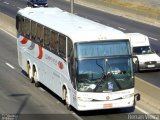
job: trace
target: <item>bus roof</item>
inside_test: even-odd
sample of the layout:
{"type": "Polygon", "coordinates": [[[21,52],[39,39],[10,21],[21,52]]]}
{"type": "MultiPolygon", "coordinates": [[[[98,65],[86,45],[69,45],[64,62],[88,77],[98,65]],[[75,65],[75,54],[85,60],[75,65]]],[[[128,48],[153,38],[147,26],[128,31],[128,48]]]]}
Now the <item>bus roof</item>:
{"type": "Polygon", "coordinates": [[[101,24],[81,17],[62,10],[58,8],[46,8],[40,7],[42,8],[36,8],[26,7],[26,8],[19,10],[18,13],[19,14],[34,21],[43,25],[54,30],[63,34],[67,36],[75,42],[88,41],[107,40],[123,39],[127,39],[126,35],[122,32],[121,31],[101,24]]]}

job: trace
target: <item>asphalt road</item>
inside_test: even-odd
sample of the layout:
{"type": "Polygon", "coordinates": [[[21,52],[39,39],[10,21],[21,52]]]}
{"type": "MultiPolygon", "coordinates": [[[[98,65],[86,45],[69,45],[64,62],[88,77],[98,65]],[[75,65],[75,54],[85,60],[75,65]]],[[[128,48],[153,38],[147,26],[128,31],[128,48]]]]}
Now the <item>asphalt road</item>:
{"type": "Polygon", "coordinates": [[[74,119],[83,120],[114,120],[118,119],[121,120],[125,120],[133,114],[144,114],[136,109],[133,113],[130,109],[123,109],[107,110],[99,111],[81,112],[77,112],[77,111],[73,109],[73,111],[68,111],[59,97],[43,86],[42,88],[36,88],[33,84],[29,82],[29,80],[22,71],[18,64],[17,59],[17,54],[16,39],[12,37],[4,32],[0,30],[0,42],[1,40],[0,49],[0,113],[0,117],[4,118],[7,117],[11,118],[12,117],[19,117],[20,120],[49,120],[53,119],[62,120],[76,120],[74,119]],[[19,115],[20,113],[20,116],[16,116],[19,115]]]}
{"type": "Polygon", "coordinates": [[[16,39],[1,31],[0,32],[0,42],[1,40],[0,49],[0,114],[4,115],[7,114],[32,114],[27,116],[24,115],[25,118],[32,117],[33,113],[36,117],[39,115],[48,114],[53,114],[44,116],[43,117],[48,119],[49,118],[53,117],[55,118],[62,119],[75,120],[75,118],[71,112],[67,110],[58,97],[44,87],[44,89],[40,88],[37,88],[29,82],[28,78],[23,73],[17,62],[17,54],[16,39]]]}

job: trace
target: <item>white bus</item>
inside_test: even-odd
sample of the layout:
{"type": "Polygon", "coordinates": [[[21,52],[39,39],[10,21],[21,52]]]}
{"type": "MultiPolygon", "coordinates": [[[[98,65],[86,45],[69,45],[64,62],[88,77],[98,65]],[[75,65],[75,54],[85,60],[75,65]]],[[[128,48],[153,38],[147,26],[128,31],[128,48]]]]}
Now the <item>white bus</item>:
{"type": "Polygon", "coordinates": [[[115,29],[109,27],[87,19],[80,17],[57,8],[31,8],[27,7],[18,11],[16,19],[16,26],[18,33],[18,38],[17,42],[18,50],[18,59],[20,67],[27,73],[32,82],[35,82],[36,87],[40,85],[39,83],[44,85],[64,100],[68,108],[71,106],[80,111],[117,108],[134,107],[134,76],[132,62],[133,64],[129,41],[124,33],[115,29]]]}

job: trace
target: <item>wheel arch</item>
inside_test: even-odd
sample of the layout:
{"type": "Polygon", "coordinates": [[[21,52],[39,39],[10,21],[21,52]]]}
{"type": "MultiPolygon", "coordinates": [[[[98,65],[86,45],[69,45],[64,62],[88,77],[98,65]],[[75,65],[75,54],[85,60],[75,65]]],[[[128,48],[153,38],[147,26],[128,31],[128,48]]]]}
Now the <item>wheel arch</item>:
{"type": "Polygon", "coordinates": [[[37,74],[37,79],[39,82],[39,75],[38,66],[34,63],[33,64],[33,68],[32,70],[33,74],[36,70],[37,74]]]}
{"type": "Polygon", "coordinates": [[[32,65],[30,60],[28,58],[26,61],[26,71],[28,75],[29,68],[28,67],[31,67],[32,70],[32,65]],[[28,65],[29,65],[30,66],[28,66],[28,65]]]}
{"type": "Polygon", "coordinates": [[[70,93],[69,90],[66,84],[63,84],[62,87],[62,100],[65,100],[65,96],[64,89],[68,92],[66,93],[69,93],[68,95],[69,99],[69,105],[70,103],[70,93]]]}

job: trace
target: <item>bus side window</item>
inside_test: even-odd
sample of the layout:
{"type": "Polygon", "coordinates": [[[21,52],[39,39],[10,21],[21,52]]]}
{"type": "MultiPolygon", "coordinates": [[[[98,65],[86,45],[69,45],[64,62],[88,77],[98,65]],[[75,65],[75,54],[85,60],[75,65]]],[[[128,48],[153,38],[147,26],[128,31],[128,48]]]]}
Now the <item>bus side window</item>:
{"type": "Polygon", "coordinates": [[[44,28],[44,41],[45,47],[49,49],[50,48],[49,43],[50,45],[50,30],[48,28],[44,28]]]}
{"type": "Polygon", "coordinates": [[[39,24],[37,24],[37,31],[36,42],[41,44],[43,46],[44,33],[43,26],[39,24]]]}
{"type": "Polygon", "coordinates": [[[36,39],[36,43],[40,43],[40,26],[41,25],[37,24],[37,30],[36,39]]]}
{"type": "Polygon", "coordinates": [[[67,51],[68,59],[70,56],[73,48],[73,44],[71,40],[71,39],[68,38],[67,43],[67,51]]]}
{"type": "Polygon", "coordinates": [[[30,20],[26,19],[25,20],[25,29],[24,33],[25,35],[24,36],[29,39],[30,39],[30,20]]]}
{"type": "Polygon", "coordinates": [[[20,28],[20,32],[21,30],[20,34],[24,36],[25,34],[25,18],[21,17],[20,28]]]}
{"type": "Polygon", "coordinates": [[[37,24],[36,23],[32,21],[31,24],[31,38],[34,42],[36,37],[36,31],[37,33],[36,28],[37,30],[37,24]]]}
{"type": "Polygon", "coordinates": [[[50,46],[50,50],[55,53],[58,54],[58,33],[57,33],[53,31],[51,33],[50,46]]]}
{"type": "Polygon", "coordinates": [[[73,44],[70,38],[68,38],[67,41],[67,49],[68,63],[68,67],[70,75],[70,77],[72,84],[75,90],[76,88],[75,74],[75,62],[74,57],[73,44]]]}
{"type": "Polygon", "coordinates": [[[69,58],[68,59],[68,67],[70,75],[71,82],[73,86],[74,89],[76,89],[76,85],[75,74],[76,74],[75,69],[75,63],[74,56],[74,52],[72,51],[69,58]]]}
{"type": "Polygon", "coordinates": [[[22,34],[22,24],[23,20],[22,22],[22,17],[20,16],[16,16],[16,28],[19,34],[22,34]]]}
{"type": "Polygon", "coordinates": [[[43,26],[41,26],[40,32],[41,36],[40,39],[40,43],[43,47],[44,45],[44,30],[43,26]]]}
{"type": "Polygon", "coordinates": [[[66,37],[61,35],[59,35],[59,53],[62,57],[66,58],[66,37]]]}

